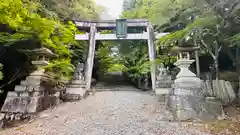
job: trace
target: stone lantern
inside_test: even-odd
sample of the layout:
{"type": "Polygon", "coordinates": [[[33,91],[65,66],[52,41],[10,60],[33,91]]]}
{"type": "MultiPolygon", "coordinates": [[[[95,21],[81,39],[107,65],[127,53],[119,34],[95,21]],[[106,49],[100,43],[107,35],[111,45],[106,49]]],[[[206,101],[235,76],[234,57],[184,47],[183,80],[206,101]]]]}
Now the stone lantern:
{"type": "Polygon", "coordinates": [[[49,62],[48,62],[50,57],[54,56],[54,55],[51,50],[50,50],[46,48],[40,48],[38,49],[37,49],[30,51],[36,54],[36,60],[34,60],[33,59],[32,64],[38,67],[41,66],[45,66],[49,64],[49,62]]]}
{"type": "Polygon", "coordinates": [[[47,76],[45,75],[45,71],[42,67],[48,65],[48,59],[54,55],[49,49],[45,48],[40,48],[36,49],[27,51],[30,55],[35,56],[37,56],[35,60],[32,61],[32,63],[37,69],[30,74],[30,75],[26,77],[26,79],[21,81],[20,85],[16,85],[14,89],[14,91],[9,91],[7,95],[7,97],[1,110],[1,116],[5,116],[0,118],[0,122],[4,120],[5,121],[21,120],[22,118],[26,118],[30,114],[32,114],[43,110],[49,107],[57,104],[59,100],[59,97],[52,91],[54,91],[52,86],[51,79],[47,76]]]}
{"type": "Polygon", "coordinates": [[[49,64],[48,60],[49,62],[49,58],[54,56],[54,55],[51,50],[50,50],[46,48],[38,48],[40,49],[35,49],[30,52],[33,53],[36,55],[36,59],[31,62],[37,69],[37,70],[30,74],[33,75],[44,75],[45,70],[41,67],[47,66],[49,64]]]}
{"type": "Polygon", "coordinates": [[[216,100],[210,100],[209,101],[207,97],[205,97],[203,81],[199,78],[192,72],[188,69],[190,65],[195,61],[191,59],[191,57],[190,53],[194,51],[199,48],[193,46],[187,45],[186,46],[178,47],[173,49],[173,52],[177,52],[178,54],[178,58],[176,63],[175,64],[179,69],[180,67],[180,71],[177,75],[173,85],[166,103],[167,107],[172,113],[173,117],[174,115],[174,120],[182,121],[183,120],[191,120],[195,119],[200,120],[207,120],[214,119],[221,115],[222,115],[223,111],[222,108],[222,104],[216,100]]]}
{"type": "MultiPolygon", "coordinates": [[[[179,77],[181,79],[183,79],[183,77],[196,77],[196,74],[193,73],[188,69],[190,66],[195,60],[192,60],[191,57],[191,52],[193,52],[199,49],[199,47],[195,47],[190,45],[187,45],[185,46],[173,48],[172,52],[178,53],[177,57],[177,61],[174,65],[180,68],[180,71],[176,77],[175,83],[177,81],[179,81],[179,77]]],[[[201,82],[199,78],[194,78],[197,79],[198,79],[199,84],[201,82]]]]}

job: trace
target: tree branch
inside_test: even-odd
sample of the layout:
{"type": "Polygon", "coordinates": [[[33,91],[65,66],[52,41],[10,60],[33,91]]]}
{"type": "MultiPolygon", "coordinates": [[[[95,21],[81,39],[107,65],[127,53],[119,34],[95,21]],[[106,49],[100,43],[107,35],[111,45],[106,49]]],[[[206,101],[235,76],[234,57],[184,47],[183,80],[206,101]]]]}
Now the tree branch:
{"type": "Polygon", "coordinates": [[[221,45],[218,50],[218,53],[221,51],[222,47],[221,45]]]}
{"type": "Polygon", "coordinates": [[[229,15],[231,15],[235,8],[240,4],[240,0],[236,0],[235,3],[233,3],[229,9],[229,15]]]}
{"type": "Polygon", "coordinates": [[[200,40],[201,42],[209,53],[212,57],[214,59],[216,59],[215,55],[212,53],[211,48],[209,48],[209,46],[205,43],[203,39],[200,40]]]}

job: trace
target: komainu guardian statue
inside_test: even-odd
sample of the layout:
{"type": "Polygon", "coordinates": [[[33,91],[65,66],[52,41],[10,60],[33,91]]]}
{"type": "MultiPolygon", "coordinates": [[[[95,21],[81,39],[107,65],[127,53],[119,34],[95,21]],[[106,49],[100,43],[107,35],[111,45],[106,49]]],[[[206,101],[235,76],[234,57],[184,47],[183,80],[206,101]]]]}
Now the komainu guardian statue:
{"type": "Polygon", "coordinates": [[[79,62],[78,61],[76,68],[76,69],[73,75],[73,80],[84,80],[83,69],[84,71],[84,64],[79,62]]]}

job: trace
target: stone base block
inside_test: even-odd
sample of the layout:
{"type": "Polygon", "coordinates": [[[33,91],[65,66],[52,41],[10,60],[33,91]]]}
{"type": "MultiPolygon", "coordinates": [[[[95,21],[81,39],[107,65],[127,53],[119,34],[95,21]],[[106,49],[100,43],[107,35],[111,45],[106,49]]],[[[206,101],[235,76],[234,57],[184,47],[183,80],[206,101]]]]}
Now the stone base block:
{"type": "Polygon", "coordinates": [[[156,88],[155,93],[157,95],[159,103],[160,102],[161,102],[165,103],[167,99],[168,94],[169,95],[171,88],[156,88]]]}
{"type": "Polygon", "coordinates": [[[158,99],[158,102],[162,103],[160,104],[165,104],[165,103],[167,100],[168,95],[166,94],[160,94],[162,95],[157,95],[158,99]]]}
{"type": "Polygon", "coordinates": [[[85,85],[85,81],[83,80],[72,80],[70,83],[70,84],[74,84],[85,85]]]}
{"type": "Polygon", "coordinates": [[[171,80],[157,80],[156,83],[156,88],[171,88],[173,83],[173,81],[171,80]]]}
{"type": "Polygon", "coordinates": [[[37,112],[41,111],[54,105],[57,104],[58,100],[59,99],[54,96],[50,96],[46,97],[23,97],[25,98],[19,97],[14,97],[8,98],[3,107],[0,114],[0,129],[13,126],[15,122],[20,122],[24,120],[29,120],[33,117],[35,117],[37,112]],[[15,101],[19,103],[16,104],[11,104],[15,102],[15,101]],[[29,102],[27,105],[26,102],[29,102]]]}
{"type": "Polygon", "coordinates": [[[179,121],[190,120],[195,120],[193,119],[200,120],[207,120],[218,119],[216,118],[223,115],[223,112],[222,105],[220,102],[211,100],[206,100],[206,98],[194,96],[186,96],[170,95],[167,102],[167,108],[173,113],[174,119],[175,120],[179,121]]]}
{"type": "Polygon", "coordinates": [[[67,88],[66,93],[64,97],[64,100],[69,101],[71,101],[80,100],[84,98],[86,94],[86,89],[83,87],[77,87],[79,88],[73,87],[69,87],[71,88],[67,88]]]}
{"type": "Polygon", "coordinates": [[[10,91],[9,93],[8,91],[7,97],[31,97],[44,96],[45,93],[42,91],[31,91],[33,92],[25,91],[20,91],[22,92],[16,91],[10,91]]]}
{"type": "Polygon", "coordinates": [[[66,101],[73,101],[82,100],[83,99],[80,95],[76,94],[67,94],[65,95],[63,100],[66,101]]]}
{"type": "Polygon", "coordinates": [[[57,97],[53,96],[46,96],[28,97],[12,97],[8,96],[5,101],[3,106],[1,110],[1,112],[12,113],[24,113],[22,114],[30,113],[34,113],[39,112],[45,109],[55,105],[57,104],[59,99],[57,97]]]}
{"type": "Polygon", "coordinates": [[[190,87],[197,88],[202,88],[204,85],[203,81],[196,77],[179,77],[181,78],[176,78],[178,79],[174,80],[174,87],[183,88],[192,88],[190,87]]]}
{"type": "Polygon", "coordinates": [[[3,106],[2,107],[1,112],[7,112],[18,113],[18,112],[22,113],[26,113],[27,111],[28,103],[30,102],[30,98],[28,97],[12,97],[8,96],[5,101],[3,106]]]}
{"type": "Polygon", "coordinates": [[[172,88],[156,88],[155,93],[157,95],[169,94],[171,89],[172,88]]]}
{"type": "Polygon", "coordinates": [[[70,84],[66,87],[71,88],[84,88],[86,86],[82,84],[70,84]]]}

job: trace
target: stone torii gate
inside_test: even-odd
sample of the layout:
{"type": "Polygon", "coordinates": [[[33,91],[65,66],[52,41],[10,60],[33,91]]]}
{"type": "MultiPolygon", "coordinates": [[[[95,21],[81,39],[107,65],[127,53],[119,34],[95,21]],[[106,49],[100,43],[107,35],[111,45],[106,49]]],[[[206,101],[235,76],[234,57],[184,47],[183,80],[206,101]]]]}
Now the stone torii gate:
{"type": "MultiPolygon", "coordinates": [[[[84,34],[76,34],[75,36],[75,40],[82,40],[89,41],[88,52],[87,59],[85,65],[85,69],[84,73],[86,85],[86,90],[90,89],[91,85],[92,73],[94,61],[94,56],[96,40],[147,40],[148,42],[149,57],[150,61],[154,61],[156,58],[156,47],[154,43],[154,40],[159,38],[167,34],[168,33],[165,33],[155,34],[152,26],[149,22],[148,20],[142,19],[129,19],[125,20],[121,19],[120,21],[125,21],[126,25],[125,28],[127,32],[127,28],[141,28],[143,31],[140,33],[126,33],[126,37],[117,37],[117,35],[113,33],[114,34],[100,34],[100,32],[98,31],[105,30],[114,30],[116,29],[118,20],[100,21],[75,21],[75,25],[79,28],[77,29],[85,31],[87,32],[84,34]]],[[[156,68],[154,64],[153,64],[151,68],[151,70],[152,90],[155,90],[156,78],[156,68]]]]}

